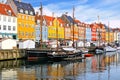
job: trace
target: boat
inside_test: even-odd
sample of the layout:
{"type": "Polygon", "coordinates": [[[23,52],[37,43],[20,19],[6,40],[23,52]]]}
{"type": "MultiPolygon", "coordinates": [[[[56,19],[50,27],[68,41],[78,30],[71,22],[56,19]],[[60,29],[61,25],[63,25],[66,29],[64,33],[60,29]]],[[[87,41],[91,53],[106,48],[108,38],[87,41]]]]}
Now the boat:
{"type": "Polygon", "coordinates": [[[94,56],[94,54],[88,53],[87,53],[83,55],[85,56],[83,57],[90,57],[94,56]]]}
{"type": "Polygon", "coordinates": [[[46,49],[48,50],[43,49],[45,50],[39,49],[26,49],[26,56],[28,60],[32,60],[43,59],[47,59],[47,54],[53,50],[46,49]]]}
{"type": "Polygon", "coordinates": [[[96,49],[95,52],[97,54],[103,54],[104,52],[104,50],[98,49],[96,49]]]}
{"type": "Polygon", "coordinates": [[[116,52],[117,50],[117,49],[110,46],[106,46],[105,48],[104,46],[104,51],[107,52],[116,52]]]}
{"type": "Polygon", "coordinates": [[[105,56],[112,56],[116,54],[118,52],[107,52],[106,51],[105,56]]]}
{"type": "Polygon", "coordinates": [[[82,51],[78,50],[74,48],[64,48],[60,51],[52,52],[47,54],[50,61],[51,60],[58,61],[68,59],[76,58],[77,57],[81,57],[82,59],[82,51]]]}
{"type": "Polygon", "coordinates": [[[102,47],[96,47],[95,50],[95,54],[103,54],[104,52],[104,48],[102,47]]]}

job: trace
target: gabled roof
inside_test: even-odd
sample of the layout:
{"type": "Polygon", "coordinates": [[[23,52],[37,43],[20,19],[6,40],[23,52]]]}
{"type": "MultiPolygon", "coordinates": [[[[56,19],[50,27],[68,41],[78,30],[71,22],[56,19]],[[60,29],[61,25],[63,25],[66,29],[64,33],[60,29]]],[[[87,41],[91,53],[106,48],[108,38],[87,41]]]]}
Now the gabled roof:
{"type": "Polygon", "coordinates": [[[82,23],[78,20],[74,20],[75,23],[82,23]]]}
{"type": "Polygon", "coordinates": [[[71,23],[73,23],[73,20],[71,16],[66,16],[67,18],[70,22],[71,23]]]}
{"type": "Polygon", "coordinates": [[[58,18],[58,21],[63,24],[66,23],[60,18],[58,18]]]}
{"type": "Polygon", "coordinates": [[[17,7],[18,12],[20,13],[20,9],[24,9],[23,10],[24,15],[26,10],[27,10],[29,15],[32,15],[30,13],[32,10],[34,16],[35,14],[34,8],[30,5],[32,4],[21,2],[14,0],[13,0],[15,4],[17,7]]]}
{"type": "Polygon", "coordinates": [[[53,20],[56,18],[53,17],[44,15],[44,18],[48,26],[49,24],[50,26],[50,22],[54,23],[53,22],[53,20]]]}
{"type": "Polygon", "coordinates": [[[16,16],[12,9],[9,5],[5,4],[1,4],[0,2],[0,14],[10,16],[16,16]]]}

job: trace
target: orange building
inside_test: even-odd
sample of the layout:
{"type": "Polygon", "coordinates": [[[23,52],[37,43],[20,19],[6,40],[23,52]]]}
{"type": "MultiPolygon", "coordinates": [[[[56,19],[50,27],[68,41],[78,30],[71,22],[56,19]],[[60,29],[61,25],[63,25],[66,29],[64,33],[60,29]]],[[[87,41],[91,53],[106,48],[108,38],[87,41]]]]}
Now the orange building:
{"type": "Polygon", "coordinates": [[[97,27],[99,27],[95,24],[91,24],[90,27],[91,27],[92,35],[92,39],[90,40],[94,41],[97,41],[97,27]]]}

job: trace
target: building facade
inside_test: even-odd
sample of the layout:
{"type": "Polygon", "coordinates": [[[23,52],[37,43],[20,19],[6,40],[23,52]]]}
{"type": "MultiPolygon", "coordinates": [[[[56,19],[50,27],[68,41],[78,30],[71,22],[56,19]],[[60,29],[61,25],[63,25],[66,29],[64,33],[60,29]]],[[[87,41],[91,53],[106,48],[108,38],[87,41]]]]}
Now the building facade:
{"type": "Polygon", "coordinates": [[[47,27],[47,24],[46,21],[43,15],[42,17],[40,15],[38,15],[38,13],[36,13],[36,15],[35,15],[36,27],[35,27],[35,34],[36,34],[35,39],[36,42],[39,42],[41,39],[43,42],[47,42],[48,41],[48,27],[47,27]],[[40,23],[42,19],[42,24],[40,23]],[[42,38],[41,38],[41,33],[42,33],[42,38]],[[42,28],[42,30],[41,29],[42,28]],[[42,32],[41,31],[42,31],[42,32]]]}
{"type": "Polygon", "coordinates": [[[18,39],[20,40],[23,39],[21,40],[30,39],[35,40],[35,13],[33,7],[32,8],[31,4],[27,3],[24,3],[19,0],[7,0],[7,2],[6,3],[10,5],[14,12],[17,16],[17,28],[18,26],[17,30],[18,34],[18,39]]]}
{"type": "Polygon", "coordinates": [[[9,5],[4,4],[0,3],[0,38],[8,38],[17,39],[17,18],[15,14],[9,5]]]}

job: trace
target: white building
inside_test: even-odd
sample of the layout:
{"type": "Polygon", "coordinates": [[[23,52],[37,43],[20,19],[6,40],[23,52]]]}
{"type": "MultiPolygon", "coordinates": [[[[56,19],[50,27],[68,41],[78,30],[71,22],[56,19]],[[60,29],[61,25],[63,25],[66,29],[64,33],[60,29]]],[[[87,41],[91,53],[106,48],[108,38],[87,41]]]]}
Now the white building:
{"type": "Polygon", "coordinates": [[[0,3],[0,39],[7,38],[17,39],[17,18],[10,6],[5,4],[0,3]]]}

